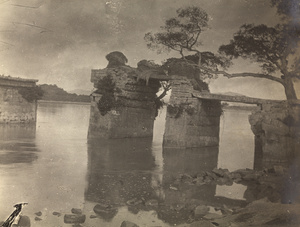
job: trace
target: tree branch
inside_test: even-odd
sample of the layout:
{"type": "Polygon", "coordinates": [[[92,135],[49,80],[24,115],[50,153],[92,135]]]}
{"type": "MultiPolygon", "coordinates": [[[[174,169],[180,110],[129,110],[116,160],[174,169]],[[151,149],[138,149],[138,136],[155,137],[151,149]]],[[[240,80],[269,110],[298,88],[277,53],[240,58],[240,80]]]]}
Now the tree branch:
{"type": "Polygon", "coordinates": [[[228,78],[245,77],[249,77],[262,78],[267,79],[281,83],[282,85],[284,84],[284,80],[281,79],[268,74],[250,73],[236,73],[230,74],[224,71],[217,71],[209,69],[205,67],[198,65],[194,65],[196,66],[200,69],[201,69],[209,73],[214,74],[221,74],[226,77],[228,78]]]}
{"type": "Polygon", "coordinates": [[[284,81],[282,79],[272,76],[268,74],[251,73],[237,73],[231,74],[225,73],[227,74],[223,74],[224,76],[228,78],[241,77],[251,77],[262,78],[272,80],[278,82],[282,84],[284,84],[284,81]]]}
{"type": "Polygon", "coordinates": [[[171,84],[166,84],[168,85],[163,86],[165,85],[162,86],[164,90],[160,95],[161,96],[159,96],[155,99],[159,100],[163,98],[167,95],[167,93],[171,88],[171,84]]]}

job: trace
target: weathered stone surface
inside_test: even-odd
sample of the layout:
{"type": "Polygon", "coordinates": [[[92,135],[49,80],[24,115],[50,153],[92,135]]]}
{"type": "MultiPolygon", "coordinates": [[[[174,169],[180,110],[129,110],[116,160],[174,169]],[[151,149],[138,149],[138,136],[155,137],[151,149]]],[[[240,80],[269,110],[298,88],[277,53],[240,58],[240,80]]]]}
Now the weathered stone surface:
{"type": "Polygon", "coordinates": [[[8,87],[2,86],[0,81],[0,104],[1,102],[0,109],[0,123],[31,123],[36,121],[36,113],[37,105],[36,101],[35,101],[31,103],[25,100],[18,91],[18,87],[8,87]]]}
{"type": "Polygon", "coordinates": [[[262,162],[257,166],[268,167],[278,164],[287,166],[299,155],[300,145],[300,122],[299,118],[300,114],[300,105],[296,103],[282,102],[280,103],[274,103],[264,104],[261,111],[258,111],[249,116],[249,121],[251,125],[251,128],[255,135],[256,145],[256,149],[261,156],[262,162]]]}
{"type": "MultiPolygon", "coordinates": [[[[101,94],[93,93],[91,105],[89,130],[88,135],[89,138],[116,138],[139,137],[152,137],[153,131],[154,120],[156,116],[156,104],[155,106],[156,93],[160,86],[159,81],[149,81],[148,85],[144,80],[137,80],[137,78],[129,75],[136,73],[134,69],[128,66],[121,66],[123,67],[118,67],[100,70],[92,70],[92,75],[91,80],[96,88],[98,83],[104,78],[109,75],[115,84],[114,98],[120,103],[119,106],[115,107],[103,115],[101,115],[97,105],[102,96],[101,94]]],[[[100,93],[103,91],[97,91],[100,93]]]]}
{"type": "Polygon", "coordinates": [[[170,99],[169,106],[167,110],[166,123],[163,146],[167,148],[170,147],[192,148],[194,147],[219,146],[219,126],[221,110],[219,101],[203,101],[191,96],[194,90],[192,83],[185,78],[183,78],[172,81],[172,91],[170,99]]]}

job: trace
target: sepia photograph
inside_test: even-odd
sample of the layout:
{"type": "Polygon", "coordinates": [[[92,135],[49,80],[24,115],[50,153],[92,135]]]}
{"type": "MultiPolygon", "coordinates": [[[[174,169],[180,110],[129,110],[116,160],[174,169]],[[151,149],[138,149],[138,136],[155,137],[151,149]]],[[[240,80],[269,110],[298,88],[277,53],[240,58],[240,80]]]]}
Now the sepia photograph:
{"type": "Polygon", "coordinates": [[[21,0],[0,0],[0,227],[7,227],[251,227],[300,227],[300,0],[21,0]]]}

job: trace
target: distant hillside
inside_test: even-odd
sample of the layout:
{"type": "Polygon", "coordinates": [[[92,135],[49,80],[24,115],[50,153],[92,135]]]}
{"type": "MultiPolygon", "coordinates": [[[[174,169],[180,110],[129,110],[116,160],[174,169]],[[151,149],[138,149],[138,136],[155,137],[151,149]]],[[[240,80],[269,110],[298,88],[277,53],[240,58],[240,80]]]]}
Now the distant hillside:
{"type": "Polygon", "coordinates": [[[70,93],[74,93],[80,95],[88,95],[89,96],[92,92],[92,91],[80,89],[74,89],[76,90],[67,91],[70,93]]]}
{"type": "Polygon", "coordinates": [[[77,102],[90,102],[90,97],[87,95],[78,95],[73,93],[73,94],[67,92],[63,89],[56,86],[58,85],[54,85],[42,84],[43,85],[38,85],[43,91],[44,92],[43,96],[41,100],[54,101],[58,101],[77,102]]]}

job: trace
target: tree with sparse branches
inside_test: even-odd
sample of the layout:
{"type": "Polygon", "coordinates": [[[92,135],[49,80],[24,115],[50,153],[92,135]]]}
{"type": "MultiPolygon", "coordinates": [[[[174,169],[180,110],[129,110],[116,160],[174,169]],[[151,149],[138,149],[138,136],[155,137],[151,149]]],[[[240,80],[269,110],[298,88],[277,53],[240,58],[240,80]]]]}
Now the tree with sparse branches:
{"type": "Polygon", "coordinates": [[[208,24],[209,20],[209,16],[202,8],[191,6],[193,7],[181,8],[177,10],[177,17],[169,19],[165,21],[165,25],[161,27],[162,32],[160,32],[153,34],[150,32],[146,34],[144,38],[147,43],[147,46],[149,49],[156,50],[158,54],[164,51],[174,51],[179,52],[183,59],[186,59],[186,53],[194,52],[198,65],[204,65],[211,69],[216,69],[219,65],[223,68],[227,68],[230,63],[227,59],[221,56],[216,55],[211,52],[202,52],[198,50],[198,47],[202,45],[200,38],[201,33],[209,28],[208,24]]]}
{"type": "Polygon", "coordinates": [[[202,52],[197,48],[201,45],[200,34],[208,28],[209,17],[206,12],[198,7],[193,7],[181,8],[177,10],[177,17],[166,20],[165,25],[161,27],[162,31],[154,34],[148,32],[145,36],[148,48],[157,50],[159,54],[162,51],[176,51],[180,53],[183,59],[187,59],[185,52],[192,52],[196,53],[197,61],[196,67],[210,78],[214,75],[223,75],[228,78],[245,77],[263,78],[278,82],[283,85],[288,100],[297,99],[293,83],[295,79],[299,79],[300,60],[295,53],[299,53],[300,32],[299,25],[295,21],[290,19],[293,14],[286,10],[288,6],[288,2],[291,4],[299,0],[271,0],[271,4],[277,7],[278,13],[284,16],[284,24],[280,24],[274,27],[269,27],[265,25],[256,25],[248,24],[242,25],[229,44],[220,46],[219,51],[219,55],[209,52],[202,52]],[[262,73],[253,73],[247,72],[230,74],[225,71],[231,64],[231,59],[240,57],[260,63],[262,69],[262,73]]]}
{"type": "Polygon", "coordinates": [[[237,57],[247,58],[259,63],[264,73],[255,75],[255,77],[269,79],[278,82],[283,85],[286,96],[288,100],[297,99],[296,93],[293,82],[300,79],[300,50],[299,46],[300,42],[300,4],[299,0],[271,0],[271,5],[277,8],[277,12],[281,17],[283,23],[279,24],[274,27],[269,27],[265,25],[258,25],[248,24],[242,25],[237,33],[235,33],[233,38],[228,45],[222,45],[219,49],[220,52],[225,54],[231,58],[239,58],[237,57]]]}

